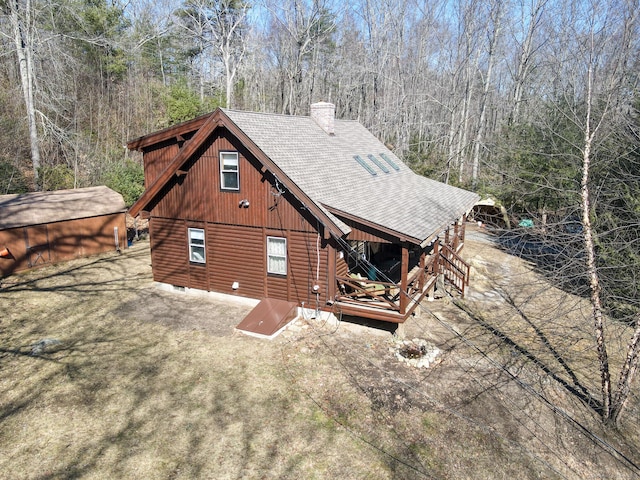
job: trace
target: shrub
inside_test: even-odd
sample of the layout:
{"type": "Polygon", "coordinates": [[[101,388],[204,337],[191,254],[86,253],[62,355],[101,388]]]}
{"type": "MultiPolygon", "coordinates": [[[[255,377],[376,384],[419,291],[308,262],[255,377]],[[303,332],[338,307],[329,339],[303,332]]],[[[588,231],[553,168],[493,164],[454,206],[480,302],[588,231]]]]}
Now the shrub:
{"type": "Polygon", "coordinates": [[[75,187],[75,176],[73,171],[67,166],[63,164],[59,164],[54,166],[42,166],[38,168],[38,185],[41,191],[51,191],[65,189],[71,189],[75,187]]]}
{"type": "Polygon", "coordinates": [[[121,194],[127,206],[131,206],[144,192],[144,174],[143,167],[137,162],[129,159],[124,162],[111,164],[105,172],[102,179],[105,185],[121,194]]]}
{"type": "Polygon", "coordinates": [[[0,194],[19,194],[28,192],[29,190],[26,178],[20,170],[12,164],[7,162],[0,162],[0,194]]]}

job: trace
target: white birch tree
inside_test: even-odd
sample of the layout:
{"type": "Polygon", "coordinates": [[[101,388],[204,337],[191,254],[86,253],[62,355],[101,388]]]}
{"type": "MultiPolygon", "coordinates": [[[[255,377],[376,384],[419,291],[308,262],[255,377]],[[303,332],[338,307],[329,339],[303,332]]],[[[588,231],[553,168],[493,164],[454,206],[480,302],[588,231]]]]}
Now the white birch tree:
{"type": "Polygon", "coordinates": [[[11,25],[20,78],[21,87],[25,106],[29,133],[32,166],[35,184],[37,187],[40,164],[40,142],[36,117],[36,109],[34,97],[35,79],[35,69],[34,62],[36,35],[37,34],[35,22],[36,13],[31,0],[7,0],[2,3],[3,12],[8,16],[11,25]]]}
{"type": "MultiPolygon", "coordinates": [[[[579,195],[586,274],[589,284],[591,311],[601,387],[601,404],[598,408],[604,423],[617,424],[630,392],[630,385],[636,373],[640,343],[640,313],[636,313],[631,323],[633,331],[627,347],[624,363],[616,386],[612,384],[612,374],[608,351],[607,324],[609,320],[606,309],[596,238],[604,233],[596,230],[593,223],[593,215],[599,198],[592,185],[592,171],[598,148],[606,137],[619,126],[624,114],[620,108],[624,103],[633,73],[629,59],[638,48],[638,5],[636,0],[603,4],[596,2],[579,2],[573,5],[560,27],[566,31],[560,38],[566,46],[564,62],[571,58],[575,60],[571,74],[562,79],[566,81],[564,105],[569,105],[571,109],[563,112],[567,119],[578,127],[582,137],[576,148],[579,153],[581,174],[579,195]]],[[[567,74],[557,65],[559,73],[567,74]]]]}

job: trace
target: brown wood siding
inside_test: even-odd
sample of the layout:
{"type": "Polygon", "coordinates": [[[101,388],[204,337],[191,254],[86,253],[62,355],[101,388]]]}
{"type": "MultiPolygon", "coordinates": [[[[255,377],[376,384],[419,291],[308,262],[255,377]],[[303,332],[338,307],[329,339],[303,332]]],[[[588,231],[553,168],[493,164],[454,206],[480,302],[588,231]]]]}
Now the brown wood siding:
{"type": "Polygon", "coordinates": [[[162,144],[157,147],[144,152],[144,168],[145,188],[147,188],[158,178],[160,174],[169,164],[171,160],[179,152],[179,145],[175,142],[162,144]]]}
{"type": "Polygon", "coordinates": [[[319,284],[319,300],[323,306],[329,297],[330,290],[329,279],[327,274],[329,247],[321,239],[317,250],[318,235],[314,232],[270,231],[259,228],[165,219],[153,217],[150,225],[152,240],[152,257],[154,281],[200,289],[256,298],[267,296],[296,302],[315,303],[316,297],[312,287],[319,284]],[[288,275],[284,276],[266,275],[266,239],[268,235],[287,237],[288,275]],[[203,228],[206,232],[207,263],[203,265],[188,262],[187,228],[203,228]],[[232,284],[237,281],[240,288],[233,290],[232,284]]]}
{"type": "MultiPolygon", "coordinates": [[[[319,277],[316,281],[317,251],[316,219],[287,191],[279,194],[270,173],[264,173],[258,161],[233,137],[224,129],[217,129],[210,138],[181,169],[185,174],[173,178],[163,189],[156,204],[152,206],[152,260],[155,280],[177,285],[255,298],[267,297],[315,304],[316,296],[312,289],[316,282],[320,287],[320,301],[323,306],[332,290],[328,278],[328,246],[321,239],[319,277]],[[266,239],[268,235],[287,237],[288,261],[288,276],[266,275],[266,239]],[[239,191],[222,191],[220,186],[219,155],[221,151],[239,151],[239,191]],[[201,223],[206,231],[207,262],[205,266],[189,264],[186,227],[199,227],[201,223]],[[249,208],[239,206],[241,199],[249,202],[249,208]],[[239,288],[234,290],[231,285],[238,281],[239,288]]],[[[145,152],[145,166],[157,175],[178,151],[168,142],[164,149],[172,152],[164,154],[157,150],[145,152]],[[147,157],[151,154],[150,161],[153,165],[147,166],[147,157]]]]}
{"type": "Polygon", "coordinates": [[[265,296],[265,240],[262,229],[227,225],[209,224],[207,230],[207,240],[208,262],[210,270],[210,289],[219,292],[238,295],[253,298],[261,298],[265,296]],[[233,282],[238,282],[239,287],[236,291],[232,287],[233,282]]]}
{"type": "Polygon", "coordinates": [[[8,248],[11,254],[10,258],[0,258],[0,275],[6,276],[12,273],[48,264],[66,261],[82,257],[110,251],[115,251],[116,247],[114,232],[114,227],[118,227],[118,238],[120,250],[124,250],[127,246],[126,226],[124,212],[115,214],[58,222],[48,224],[15,228],[0,231],[0,249],[8,248]],[[31,247],[28,252],[27,246],[31,247]]]}
{"type": "MultiPolygon", "coordinates": [[[[261,172],[259,162],[233,137],[227,139],[228,132],[224,129],[217,129],[211,137],[181,169],[185,174],[173,177],[162,190],[156,203],[149,206],[154,216],[166,218],[178,218],[216,223],[261,227],[265,226],[272,229],[313,231],[314,218],[306,211],[306,219],[299,212],[297,202],[288,191],[279,196],[277,191],[261,172]],[[239,151],[239,169],[240,189],[236,191],[220,190],[219,155],[221,151],[239,151]],[[249,208],[243,208],[239,206],[241,200],[248,200],[249,208]]],[[[164,147],[144,152],[145,174],[145,185],[149,185],[149,178],[155,179],[178,151],[177,144],[168,142],[164,147]]]]}
{"type": "Polygon", "coordinates": [[[193,206],[186,203],[185,198],[186,189],[183,186],[186,181],[186,177],[173,177],[162,190],[162,197],[157,206],[151,208],[155,216],[166,218],[176,218],[193,219],[198,218],[192,212],[193,206]]]}
{"type": "Polygon", "coordinates": [[[336,261],[336,275],[339,276],[347,276],[349,272],[349,270],[347,262],[345,258],[340,258],[339,255],[336,261]]]}
{"type": "MultiPolygon", "coordinates": [[[[25,238],[25,242],[27,246],[27,263],[31,266],[41,266],[47,264],[52,263],[51,249],[55,240],[49,237],[49,227],[45,224],[43,225],[36,225],[24,227],[25,238]]],[[[81,234],[76,234],[72,237],[66,238],[62,235],[60,235],[63,240],[69,243],[72,242],[76,244],[76,248],[80,248],[80,242],[82,238],[81,234]]]]}
{"type": "Polygon", "coordinates": [[[333,301],[336,297],[337,289],[337,285],[335,280],[336,276],[336,264],[338,256],[336,251],[334,247],[334,243],[333,238],[328,244],[326,249],[327,251],[327,284],[326,301],[333,301]]]}
{"type": "Polygon", "coordinates": [[[284,300],[289,300],[288,287],[288,277],[272,275],[267,275],[267,297],[274,298],[284,300]]]}
{"type": "Polygon", "coordinates": [[[277,189],[268,184],[266,195],[266,227],[271,229],[280,230],[295,230],[312,232],[315,231],[315,226],[316,220],[305,210],[307,217],[305,218],[297,207],[298,201],[287,192],[281,195],[278,193],[277,189]]]}
{"type": "Polygon", "coordinates": [[[182,217],[210,222],[218,221],[214,215],[214,205],[217,205],[225,199],[220,197],[219,168],[218,150],[215,146],[221,142],[213,136],[197,151],[193,159],[188,162],[184,168],[187,173],[179,179],[179,184],[175,187],[183,192],[178,198],[182,203],[177,206],[182,217]]]}
{"type": "Polygon", "coordinates": [[[24,237],[24,229],[21,227],[0,231],[0,249],[7,248],[10,253],[10,257],[0,257],[0,272],[3,277],[9,275],[14,272],[25,270],[29,268],[27,259],[26,244],[24,237]]]}
{"type": "Polygon", "coordinates": [[[211,289],[209,287],[208,276],[208,264],[191,263],[190,261],[189,266],[189,287],[207,291],[211,289]]]}
{"type": "Polygon", "coordinates": [[[349,219],[341,218],[352,230],[348,235],[348,239],[352,240],[385,243],[392,243],[397,240],[385,235],[381,232],[376,232],[373,228],[363,225],[361,225],[349,219]]]}
{"type": "Polygon", "coordinates": [[[57,262],[108,251],[115,250],[115,243],[114,228],[118,227],[119,246],[121,250],[127,248],[125,217],[124,213],[62,222],[48,225],[48,233],[53,262],[57,262]]]}
{"type": "Polygon", "coordinates": [[[187,228],[185,222],[180,220],[157,218],[151,218],[150,225],[151,252],[153,271],[153,277],[155,281],[181,286],[189,286],[189,273],[187,267],[189,263],[188,256],[188,249],[187,228]]]}
{"type": "Polygon", "coordinates": [[[364,231],[357,228],[358,227],[351,226],[352,230],[349,234],[348,239],[351,240],[363,241],[385,243],[393,243],[387,239],[381,237],[364,231]]]}
{"type": "Polygon", "coordinates": [[[166,218],[179,218],[217,223],[250,226],[264,226],[267,209],[266,199],[269,194],[269,184],[263,181],[263,176],[255,165],[255,159],[248,160],[242,153],[244,150],[224,137],[218,136],[224,131],[217,131],[209,141],[205,143],[195,156],[184,165],[183,170],[186,174],[172,178],[161,192],[159,202],[152,207],[153,215],[166,218]],[[219,155],[221,151],[239,151],[239,173],[240,187],[238,191],[221,190],[220,179],[219,155]],[[239,206],[241,200],[248,200],[249,208],[243,208],[239,206]]]}
{"type": "Polygon", "coordinates": [[[266,227],[272,229],[278,230],[303,229],[304,222],[299,212],[295,209],[284,195],[280,195],[275,189],[269,188],[266,194],[266,200],[269,206],[266,215],[266,227]]]}
{"type": "Polygon", "coordinates": [[[319,292],[321,304],[326,303],[326,296],[328,291],[327,276],[327,249],[322,247],[322,242],[317,243],[318,236],[314,234],[298,232],[289,232],[288,252],[290,283],[289,300],[308,304],[312,301],[315,305],[316,297],[312,287],[317,284],[320,288],[319,292]],[[319,255],[319,269],[318,266],[318,253],[319,255]]]}

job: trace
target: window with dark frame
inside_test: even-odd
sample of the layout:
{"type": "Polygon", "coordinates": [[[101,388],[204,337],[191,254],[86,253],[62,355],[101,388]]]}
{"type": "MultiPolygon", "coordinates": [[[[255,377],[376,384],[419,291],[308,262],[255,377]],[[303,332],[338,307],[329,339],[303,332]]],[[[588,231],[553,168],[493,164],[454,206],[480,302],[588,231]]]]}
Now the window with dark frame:
{"type": "Polygon", "coordinates": [[[205,244],[205,233],[204,229],[193,228],[189,228],[188,231],[189,253],[189,258],[190,262],[203,264],[206,263],[205,244]]]}
{"type": "Polygon", "coordinates": [[[232,190],[236,191],[239,190],[239,157],[238,152],[220,152],[220,162],[221,184],[221,189],[226,190],[232,190]]]}
{"type": "Polygon", "coordinates": [[[283,275],[287,275],[287,251],[286,238],[267,236],[267,272],[270,274],[283,275]]]}

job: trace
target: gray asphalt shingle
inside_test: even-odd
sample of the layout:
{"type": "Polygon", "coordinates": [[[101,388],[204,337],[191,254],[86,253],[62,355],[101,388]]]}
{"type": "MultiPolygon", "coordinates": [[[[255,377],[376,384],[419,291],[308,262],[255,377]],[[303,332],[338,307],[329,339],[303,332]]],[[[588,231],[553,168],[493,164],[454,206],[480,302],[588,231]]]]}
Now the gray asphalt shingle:
{"type": "Polygon", "coordinates": [[[422,241],[437,233],[470,209],[479,198],[477,194],[417,175],[366,129],[356,121],[335,120],[335,135],[328,135],[311,117],[282,115],[237,111],[223,109],[224,113],[299,187],[318,205],[341,211],[394,231],[401,235],[422,241]],[[373,155],[386,166],[389,172],[385,173],[369,159],[367,155],[373,155]],[[373,175],[353,158],[357,154],[377,173],[373,175]],[[381,153],[386,154],[399,168],[398,172],[383,161],[381,153]]]}

